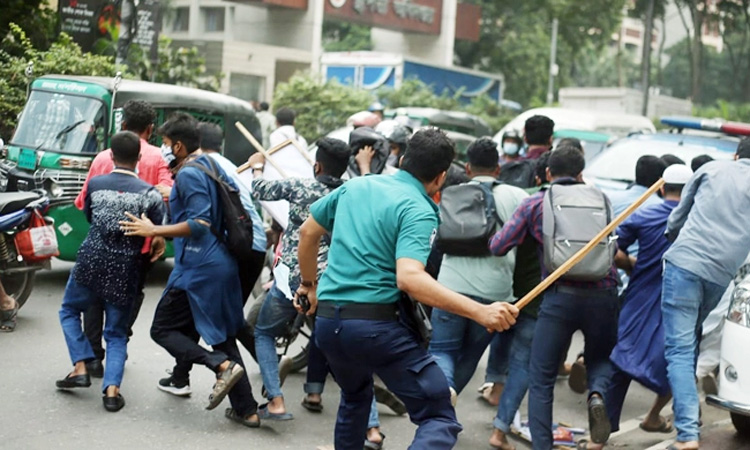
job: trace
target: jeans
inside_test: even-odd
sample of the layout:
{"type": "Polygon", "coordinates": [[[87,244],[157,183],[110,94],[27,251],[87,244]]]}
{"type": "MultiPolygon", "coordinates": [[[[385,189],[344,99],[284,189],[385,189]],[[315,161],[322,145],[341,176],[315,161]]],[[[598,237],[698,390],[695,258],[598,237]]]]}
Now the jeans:
{"type": "Polygon", "coordinates": [[[585,339],[584,354],[586,362],[589,390],[591,394],[597,393],[604,397],[607,391],[612,369],[609,356],[617,340],[618,310],[617,294],[615,289],[578,289],[576,293],[553,286],[546,292],[540,310],[535,333],[539,334],[533,339],[529,367],[529,420],[534,450],[548,450],[552,448],[552,414],[555,382],[557,377],[562,349],[576,330],[582,330],[585,339]]]}
{"type": "Polygon", "coordinates": [[[662,293],[662,312],[665,335],[665,353],[669,383],[673,394],[674,423],[677,430],[677,442],[699,441],[699,399],[695,382],[695,370],[701,325],[710,312],[718,303],[726,287],[708,281],[666,260],[664,271],[662,293]]]}
{"type": "MultiPolygon", "coordinates": [[[[280,385],[278,366],[279,360],[276,349],[275,338],[286,333],[290,324],[298,314],[293,305],[292,301],[288,299],[274,283],[263,301],[255,328],[255,336],[256,354],[260,368],[263,382],[267,392],[267,398],[271,399],[283,396],[280,385]]],[[[290,286],[293,293],[297,286],[290,286]]]]}
{"type": "Polygon", "coordinates": [[[66,286],[61,308],[59,313],[60,321],[72,363],[83,361],[87,362],[94,359],[95,355],[91,346],[82,329],[81,315],[94,303],[101,303],[104,309],[105,321],[103,336],[107,344],[106,365],[102,385],[103,392],[109,386],[120,386],[122,381],[125,362],[127,355],[127,333],[131,310],[131,306],[117,306],[104,301],[88,288],[77,283],[71,274],[66,286]]]}
{"type": "Polygon", "coordinates": [[[435,361],[420,344],[413,333],[403,325],[395,321],[362,320],[318,317],[316,321],[317,341],[341,390],[341,399],[335,429],[335,449],[340,450],[361,450],[366,434],[373,395],[373,373],[377,374],[394,394],[404,402],[411,420],[418,426],[410,450],[430,450],[451,449],[455,446],[458,434],[462,429],[456,418],[455,411],[450,402],[450,394],[447,380],[435,361]]]}
{"type": "Polygon", "coordinates": [[[510,355],[509,354],[510,346],[507,341],[506,333],[495,333],[490,343],[490,351],[485,376],[485,383],[500,383],[505,384],[508,377],[510,355]]]}
{"type": "MultiPolygon", "coordinates": [[[[437,364],[446,376],[449,385],[459,393],[463,390],[473,375],[479,361],[493,337],[493,333],[488,333],[486,328],[467,318],[438,309],[434,308],[431,316],[433,329],[432,336],[429,346],[429,352],[437,358],[437,364]]],[[[488,304],[492,301],[472,296],[473,300],[483,304],[488,304]]]]}
{"type": "Polygon", "coordinates": [[[493,426],[507,434],[510,430],[510,426],[528,389],[529,365],[531,350],[537,319],[527,314],[521,313],[517,318],[516,324],[509,330],[503,333],[510,339],[511,344],[509,350],[510,357],[509,366],[509,373],[498,406],[497,414],[493,422],[493,426]]]}
{"type": "MultiPolygon", "coordinates": [[[[202,364],[217,373],[218,368],[224,361],[229,360],[237,363],[244,367],[242,359],[234,337],[228,337],[227,341],[213,346],[213,351],[208,350],[198,344],[201,335],[196,331],[188,297],[185,291],[177,289],[171,289],[165,293],[157,305],[151,329],[151,336],[154,341],[168,351],[177,360],[172,377],[176,382],[189,382],[189,372],[193,364],[202,364]]],[[[258,405],[253,396],[246,370],[237,384],[228,393],[232,408],[242,417],[256,413],[258,405]]]]}

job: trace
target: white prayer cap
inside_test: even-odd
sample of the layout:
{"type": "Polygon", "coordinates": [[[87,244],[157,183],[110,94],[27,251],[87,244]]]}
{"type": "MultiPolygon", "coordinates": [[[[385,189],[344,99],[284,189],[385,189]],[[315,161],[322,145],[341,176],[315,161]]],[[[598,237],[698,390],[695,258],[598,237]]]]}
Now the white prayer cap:
{"type": "Polygon", "coordinates": [[[662,176],[666,184],[682,185],[687,184],[688,180],[692,177],[693,173],[691,169],[687,166],[683,164],[673,164],[666,168],[662,176]]]}

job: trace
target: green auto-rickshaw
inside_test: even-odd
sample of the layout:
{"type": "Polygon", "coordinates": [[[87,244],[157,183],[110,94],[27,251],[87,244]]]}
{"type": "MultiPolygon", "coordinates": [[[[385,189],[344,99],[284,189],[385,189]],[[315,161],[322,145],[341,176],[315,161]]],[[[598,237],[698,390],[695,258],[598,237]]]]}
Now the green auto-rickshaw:
{"type": "MultiPolygon", "coordinates": [[[[0,160],[0,191],[29,191],[35,189],[45,189],[52,203],[47,215],[54,219],[61,260],[74,261],[79,247],[87,233],[89,225],[84,216],[72,203],[81,190],[91,163],[98,152],[108,148],[110,136],[120,129],[122,118],[122,106],[129,100],[144,100],[150,102],[157,111],[157,126],[163,123],[174,111],[188,112],[200,120],[219,124],[225,131],[225,156],[237,164],[244,163],[253,151],[252,146],[233,125],[239,120],[257,139],[261,137],[259,124],[250,103],[227,95],[178,86],[123,79],[118,76],[113,78],[77,76],[45,75],[33,81],[30,86],[30,93],[13,136],[2,152],[0,160]]],[[[154,144],[160,145],[158,138],[153,137],[154,144]]]]}

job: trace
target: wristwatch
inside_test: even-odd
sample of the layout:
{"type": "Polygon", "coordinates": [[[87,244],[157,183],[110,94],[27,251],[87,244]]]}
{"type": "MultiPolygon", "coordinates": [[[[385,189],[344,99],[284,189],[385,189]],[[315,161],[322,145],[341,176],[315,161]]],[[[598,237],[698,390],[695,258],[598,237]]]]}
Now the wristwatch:
{"type": "Polygon", "coordinates": [[[252,170],[263,170],[264,166],[264,163],[256,163],[251,166],[252,170]]]}
{"type": "Polygon", "coordinates": [[[317,280],[313,281],[307,281],[303,280],[299,283],[303,286],[309,288],[317,285],[317,280]]]}

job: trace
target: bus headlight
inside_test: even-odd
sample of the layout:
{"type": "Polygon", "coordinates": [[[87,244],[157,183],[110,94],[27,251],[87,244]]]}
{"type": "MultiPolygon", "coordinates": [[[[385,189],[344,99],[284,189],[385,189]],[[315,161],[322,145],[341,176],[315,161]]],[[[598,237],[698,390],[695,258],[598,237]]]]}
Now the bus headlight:
{"type": "Polygon", "coordinates": [[[49,185],[49,189],[48,190],[50,197],[51,198],[55,199],[63,196],[64,195],[64,191],[62,187],[60,187],[57,183],[53,182],[52,181],[49,185]]]}
{"type": "Polygon", "coordinates": [[[732,294],[732,298],[727,315],[727,320],[746,327],[750,327],[750,278],[748,278],[736,286],[732,294]]]}

